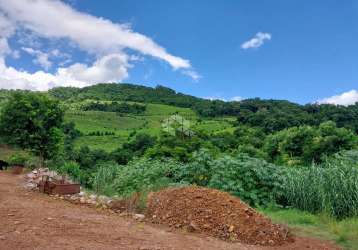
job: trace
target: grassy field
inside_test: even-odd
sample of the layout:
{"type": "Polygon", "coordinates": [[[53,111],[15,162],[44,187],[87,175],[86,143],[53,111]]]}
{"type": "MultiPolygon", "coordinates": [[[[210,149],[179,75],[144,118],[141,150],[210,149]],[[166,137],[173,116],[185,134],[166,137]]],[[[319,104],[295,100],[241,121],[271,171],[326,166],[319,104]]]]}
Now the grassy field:
{"type": "Polygon", "coordinates": [[[119,147],[124,142],[128,140],[128,136],[134,131],[147,133],[153,135],[159,135],[162,129],[162,121],[174,114],[179,114],[191,122],[191,126],[196,130],[203,130],[209,133],[215,133],[223,131],[232,132],[233,128],[231,123],[230,118],[223,118],[212,120],[202,120],[198,121],[198,118],[194,111],[188,108],[181,108],[167,105],[157,104],[147,104],[146,110],[143,114],[137,115],[125,114],[127,115],[120,115],[113,112],[89,111],[81,111],[80,106],[89,101],[87,100],[82,102],[69,104],[66,106],[68,111],[66,112],[65,119],[68,122],[74,122],[76,127],[85,135],[76,140],[75,145],[77,147],[86,145],[94,149],[103,149],[109,152],[119,147]],[[89,136],[89,134],[97,131],[104,132],[113,132],[115,136],[89,136]]]}
{"type": "Polygon", "coordinates": [[[268,209],[261,211],[269,217],[276,223],[280,223],[288,225],[293,231],[295,235],[311,237],[332,241],[339,245],[344,249],[354,250],[358,250],[358,218],[351,218],[339,221],[336,220],[324,214],[315,215],[305,212],[293,209],[282,210],[280,209],[268,209]]]}

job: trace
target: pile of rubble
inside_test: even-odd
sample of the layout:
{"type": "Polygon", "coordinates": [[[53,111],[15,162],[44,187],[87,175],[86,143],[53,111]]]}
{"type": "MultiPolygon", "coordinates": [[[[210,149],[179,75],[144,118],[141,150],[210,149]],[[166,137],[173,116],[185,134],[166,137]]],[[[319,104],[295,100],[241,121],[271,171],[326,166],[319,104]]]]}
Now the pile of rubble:
{"type": "MultiPolygon", "coordinates": [[[[74,183],[69,177],[60,175],[56,171],[51,171],[47,168],[38,168],[29,173],[25,175],[25,188],[29,190],[35,191],[39,191],[39,185],[43,177],[44,176],[48,176],[50,181],[58,181],[62,180],[66,183],[70,183],[70,184],[74,183]]],[[[79,194],[64,195],[50,195],[56,198],[67,200],[73,203],[91,205],[98,207],[108,208],[113,201],[108,197],[101,195],[100,196],[93,194],[86,193],[83,189],[79,194]]]]}
{"type": "Polygon", "coordinates": [[[170,188],[155,193],[151,193],[148,198],[147,217],[154,223],[165,224],[175,228],[183,228],[188,230],[207,234],[225,240],[241,242],[247,244],[277,246],[293,240],[289,235],[288,228],[281,225],[273,224],[269,219],[257,212],[239,199],[227,193],[212,189],[196,187],[184,187],[182,188],[170,188]]]}
{"type": "Polygon", "coordinates": [[[64,179],[66,183],[72,183],[74,182],[70,179],[68,177],[59,175],[57,172],[53,171],[51,171],[47,168],[38,168],[25,175],[25,179],[26,181],[24,187],[30,190],[34,190],[34,191],[38,190],[38,186],[44,175],[45,176],[49,176],[50,180],[60,180],[64,179]]]}
{"type": "MultiPolygon", "coordinates": [[[[114,212],[120,214],[120,216],[132,217],[134,219],[139,221],[143,221],[146,217],[142,214],[136,214],[134,207],[137,200],[136,196],[132,198],[124,200],[117,197],[114,197],[113,199],[106,196],[93,194],[85,192],[81,187],[81,192],[76,194],[64,195],[60,195],[56,194],[54,195],[49,195],[55,199],[59,199],[68,201],[75,204],[79,204],[96,207],[96,208],[109,209],[114,212]]],[[[47,168],[39,168],[25,175],[25,188],[32,191],[39,191],[39,186],[40,182],[44,176],[48,176],[50,181],[59,181],[61,180],[67,183],[73,184],[74,183],[69,177],[60,175],[56,171],[51,171],[47,168]]]]}

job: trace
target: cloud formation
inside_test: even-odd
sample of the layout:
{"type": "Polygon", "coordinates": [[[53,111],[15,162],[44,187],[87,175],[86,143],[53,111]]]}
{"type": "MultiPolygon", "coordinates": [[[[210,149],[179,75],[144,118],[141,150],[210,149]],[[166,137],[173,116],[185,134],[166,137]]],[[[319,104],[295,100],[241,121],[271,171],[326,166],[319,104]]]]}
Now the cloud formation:
{"type": "MultiPolygon", "coordinates": [[[[162,47],[146,36],[133,31],[128,24],[119,24],[103,18],[93,16],[73,9],[70,5],[58,0],[0,0],[0,55],[1,59],[0,70],[0,87],[9,87],[9,83],[14,82],[14,86],[25,88],[29,87],[43,90],[51,86],[66,86],[70,84],[76,86],[81,86],[99,82],[120,81],[128,76],[128,70],[131,66],[130,61],[137,61],[128,55],[128,48],[143,55],[150,56],[167,62],[174,70],[178,70],[194,79],[199,75],[193,70],[189,61],[169,53],[162,47]],[[91,65],[76,63],[66,68],[59,68],[52,74],[41,71],[33,73],[17,70],[5,64],[5,55],[9,55],[11,51],[7,40],[14,35],[16,31],[25,32],[34,36],[53,41],[64,39],[77,48],[98,59],[91,65]]],[[[49,59],[51,55],[34,48],[26,47],[22,49],[35,57],[34,63],[40,65],[45,71],[52,67],[52,63],[49,59]]]]}
{"type": "Polygon", "coordinates": [[[20,71],[12,67],[7,67],[3,59],[0,59],[0,88],[9,89],[17,89],[46,90],[58,86],[72,86],[83,87],[98,83],[112,82],[116,82],[120,79],[125,79],[128,75],[128,70],[131,66],[128,61],[128,56],[124,54],[112,54],[103,57],[94,62],[91,66],[80,63],[76,63],[68,67],[61,67],[57,69],[56,73],[53,74],[42,71],[38,71],[34,73],[30,73],[25,71],[20,71]]]}
{"type": "Polygon", "coordinates": [[[343,105],[346,106],[352,105],[358,102],[358,91],[356,90],[350,90],[350,91],[342,93],[343,94],[333,96],[331,97],[325,98],[321,100],[317,101],[317,103],[322,104],[326,103],[327,104],[343,105]]]}
{"type": "Polygon", "coordinates": [[[249,40],[245,42],[241,45],[241,48],[245,50],[248,49],[253,48],[257,48],[263,45],[265,41],[266,40],[270,41],[272,37],[273,36],[269,33],[258,32],[254,37],[249,40]]]}

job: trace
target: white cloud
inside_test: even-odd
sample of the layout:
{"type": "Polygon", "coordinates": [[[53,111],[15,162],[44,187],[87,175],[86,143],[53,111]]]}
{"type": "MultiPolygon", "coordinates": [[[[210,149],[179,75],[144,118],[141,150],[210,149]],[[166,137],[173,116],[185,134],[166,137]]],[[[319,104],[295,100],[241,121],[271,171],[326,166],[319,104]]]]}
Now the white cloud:
{"type": "Polygon", "coordinates": [[[323,104],[323,103],[339,105],[343,105],[346,106],[356,104],[354,103],[358,102],[358,91],[356,90],[350,90],[352,91],[345,92],[339,95],[336,95],[331,97],[325,98],[321,100],[317,101],[317,103],[323,104]]]}
{"type": "Polygon", "coordinates": [[[34,63],[39,65],[46,70],[47,70],[52,67],[52,63],[49,59],[50,55],[47,53],[41,51],[26,47],[22,47],[22,50],[33,56],[35,56],[35,58],[33,61],[34,63]]]}
{"type": "Polygon", "coordinates": [[[185,70],[181,72],[183,73],[183,74],[188,76],[192,78],[193,80],[197,82],[200,78],[201,78],[203,77],[196,72],[197,71],[191,70],[185,70]]]}
{"type": "Polygon", "coordinates": [[[12,67],[7,67],[3,59],[0,59],[0,88],[9,89],[27,89],[43,91],[56,86],[72,86],[83,87],[102,82],[117,82],[125,79],[128,75],[128,70],[131,66],[128,61],[127,55],[123,54],[111,54],[103,57],[94,62],[93,65],[89,66],[81,63],[77,63],[67,67],[58,68],[55,74],[53,74],[42,71],[38,71],[34,73],[18,70],[12,67]]]}
{"type": "Polygon", "coordinates": [[[0,56],[3,56],[10,53],[11,52],[7,39],[13,35],[15,31],[15,28],[13,24],[0,12],[0,56]]]}
{"type": "Polygon", "coordinates": [[[190,62],[185,59],[171,55],[166,50],[144,35],[132,31],[128,25],[117,24],[103,18],[99,18],[88,14],[77,11],[70,6],[60,1],[54,0],[14,0],[10,1],[6,0],[0,0],[0,7],[13,21],[22,26],[37,33],[39,36],[49,38],[67,38],[73,41],[81,48],[87,51],[98,54],[118,52],[124,48],[129,48],[140,52],[143,54],[153,56],[168,62],[174,69],[186,68],[190,68],[190,62]]]}
{"type": "Polygon", "coordinates": [[[12,58],[16,59],[20,58],[20,51],[18,50],[12,50],[11,55],[12,58]]]}
{"type": "Polygon", "coordinates": [[[200,77],[192,68],[189,61],[180,57],[168,53],[166,49],[155,43],[152,39],[134,31],[126,24],[118,24],[106,19],[77,11],[73,7],[58,0],[0,0],[0,88],[24,88],[44,90],[54,86],[85,86],[101,82],[118,82],[128,77],[128,71],[132,66],[129,61],[142,61],[144,57],[136,55],[129,55],[128,48],[143,55],[151,56],[167,62],[174,70],[178,70],[196,80],[200,77]],[[63,61],[57,64],[61,66],[52,73],[48,73],[43,71],[31,72],[16,69],[5,64],[5,56],[12,53],[7,40],[16,33],[23,34],[19,39],[28,39],[34,43],[25,43],[23,50],[35,57],[33,62],[41,66],[47,71],[53,64],[50,57],[63,57],[63,61]],[[40,44],[39,38],[56,42],[65,40],[69,44],[97,58],[93,64],[75,63],[66,67],[72,61],[70,56],[66,56],[57,49],[45,52],[39,49],[40,44]]]}
{"type": "Polygon", "coordinates": [[[240,96],[235,96],[230,99],[232,101],[240,101],[244,99],[240,96]]]}
{"type": "Polygon", "coordinates": [[[204,97],[202,98],[207,99],[211,101],[218,100],[227,102],[226,101],[228,100],[222,97],[212,96],[206,96],[208,97],[204,97]]]}
{"type": "Polygon", "coordinates": [[[226,98],[219,96],[210,96],[206,97],[202,97],[205,99],[211,100],[211,101],[215,100],[219,100],[227,102],[231,101],[235,101],[237,102],[243,100],[243,98],[239,96],[235,96],[230,98],[226,98]]]}
{"type": "Polygon", "coordinates": [[[270,33],[268,33],[258,32],[254,37],[247,41],[242,44],[241,47],[243,49],[257,48],[263,45],[266,39],[267,40],[271,40],[272,36],[270,33]]]}

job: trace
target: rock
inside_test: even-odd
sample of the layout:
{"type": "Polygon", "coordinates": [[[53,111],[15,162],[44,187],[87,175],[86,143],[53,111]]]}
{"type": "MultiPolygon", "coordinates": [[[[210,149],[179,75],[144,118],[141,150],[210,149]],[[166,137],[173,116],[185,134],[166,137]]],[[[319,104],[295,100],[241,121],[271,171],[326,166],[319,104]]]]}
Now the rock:
{"type": "Polygon", "coordinates": [[[93,194],[88,197],[92,200],[96,200],[97,199],[97,195],[95,195],[93,194]]]}
{"type": "Polygon", "coordinates": [[[80,198],[80,203],[85,204],[86,203],[86,199],[83,197],[80,198]]]}
{"type": "Polygon", "coordinates": [[[191,232],[198,231],[199,229],[198,225],[194,222],[193,221],[191,222],[190,223],[188,227],[188,230],[191,232]]]}
{"type": "Polygon", "coordinates": [[[145,219],[145,215],[141,214],[134,214],[133,217],[135,219],[141,221],[145,219]]]}
{"type": "Polygon", "coordinates": [[[6,240],[6,237],[4,235],[0,235],[0,240],[6,240]]]}
{"type": "Polygon", "coordinates": [[[234,226],[232,224],[229,228],[229,231],[230,233],[234,231],[234,226]]]}
{"type": "Polygon", "coordinates": [[[78,195],[82,197],[85,196],[85,192],[81,191],[78,195]]]}
{"type": "Polygon", "coordinates": [[[104,205],[107,205],[109,200],[110,200],[110,198],[106,196],[101,195],[101,196],[98,197],[99,204],[100,203],[104,205]]]}

